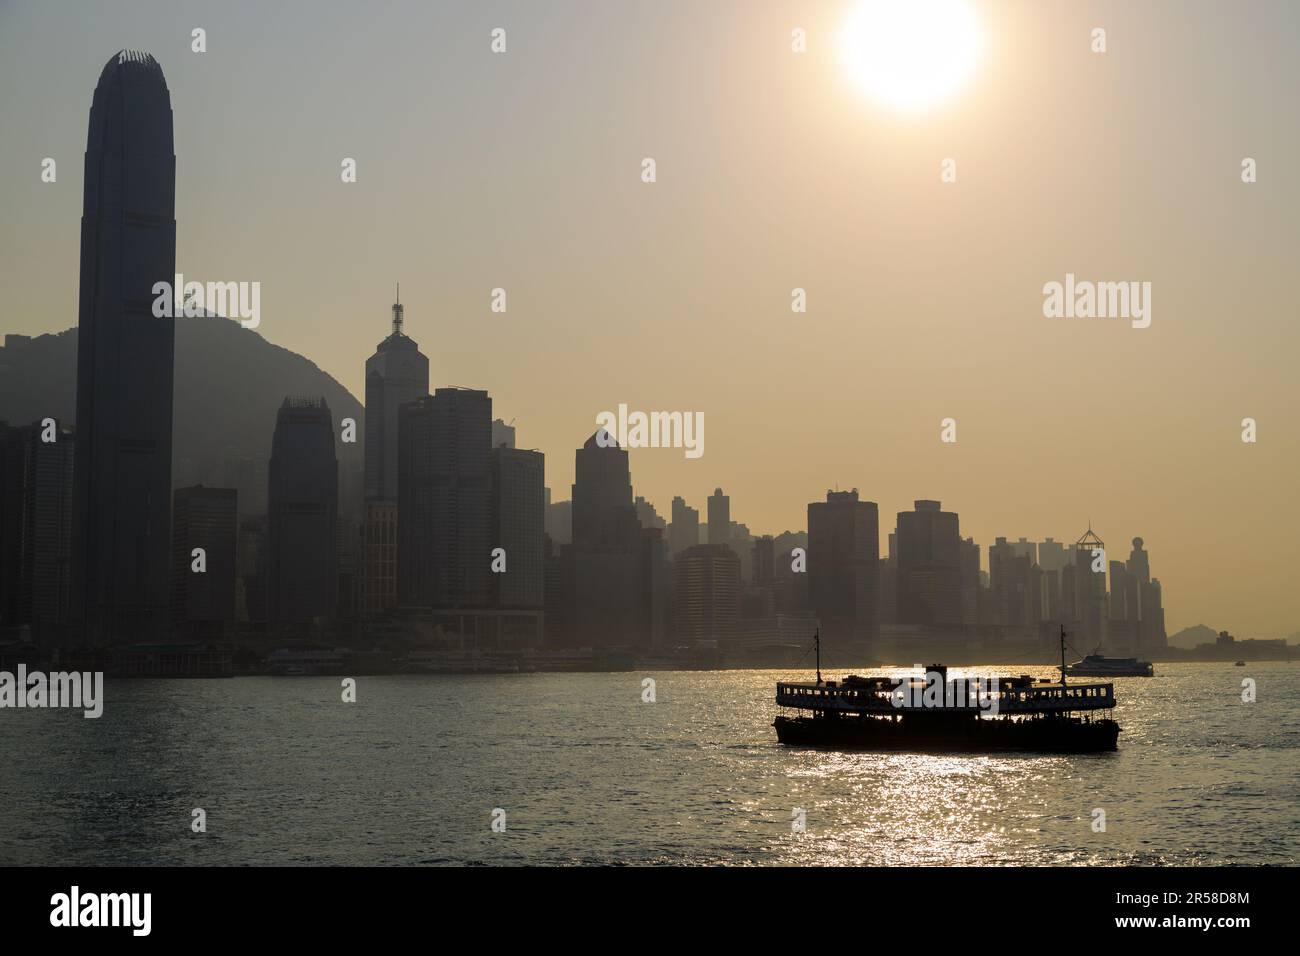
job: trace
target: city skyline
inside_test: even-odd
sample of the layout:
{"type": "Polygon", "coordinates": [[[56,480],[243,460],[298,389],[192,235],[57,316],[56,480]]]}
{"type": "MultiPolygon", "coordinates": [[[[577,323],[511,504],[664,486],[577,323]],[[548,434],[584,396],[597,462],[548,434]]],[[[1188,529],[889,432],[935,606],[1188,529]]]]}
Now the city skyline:
{"type": "MultiPolygon", "coordinates": [[[[74,245],[86,92],[110,36],[159,55],[177,106],[178,272],[263,282],[263,337],[309,356],[361,397],[361,363],[384,328],[392,283],[401,280],[410,334],[429,350],[431,386],[469,385],[490,391],[497,411],[550,458],[546,485],[562,489],[571,479],[570,450],[604,407],[693,408],[709,418],[709,452],[697,462],[664,450],[630,449],[637,492],[664,513],[676,494],[699,509],[719,484],[732,495],[732,511],[755,530],[801,529],[803,509],[829,486],[858,487],[890,515],[925,497],[965,515],[962,532],[987,546],[998,537],[1073,540],[1090,518],[1108,542],[1144,537],[1158,556],[1171,632],[1198,623],[1274,638],[1300,628],[1289,577],[1300,552],[1292,534],[1298,506],[1285,480],[1300,459],[1287,388],[1296,327],[1286,319],[1282,264],[1295,258],[1296,185],[1275,172],[1296,144],[1294,126],[1280,123],[1272,70],[1296,68],[1281,54],[1295,11],[1267,3],[1212,36],[1205,17],[1166,37],[1165,55],[1186,61],[1249,30],[1255,56],[1228,77],[1192,75],[1198,123],[1217,123],[1223,156],[1191,148],[1190,115],[1157,111],[1156,147],[1136,157],[1125,149],[1140,129],[1127,101],[1162,102],[1163,81],[1130,52],[1151,42],[1163,8],[981,8],[1001,46],[962,103],[937,110],[938,122],[887,116],[851,93],[829,48],[842,6],[790,10],[771,5],[732,27],[724,6],[694,13],[696,31],[651,54],[635,38],[651,15],[641,7],[591,12],[567,38],[526,10],[509,11],[510,53],[494,59],[486,48],[492,15],[388,10],[350,44],[397,43],[391,74],[338,79],[332,127],[314,106],[267,140],[282,148],[236,155],[204,149],[206,136],[259,130],[273,118],[251,93],[289,97],[294,82],[258,85],[287,55],[276,38],[297,30],[292,50],[337,49],[349,18],[280,12],[259,24],[260,43],[242,47],[238,78],[216,41],[204,55],[189,51],[190,17],[149,4],[110,22],[15,4],[2,10],[0,71],[13,82],[32,54],[6,38],[59,36],[51,81],[9,106],[17,132],[0,149],[13,223],[0,254],[12,297],[3,330],[32,335],[68,328],[76,295],[66,267],[74,245]],[[612,70],[625,59],[663,82],[663,95],[631,95],[639,118],[601,130],[600,93],[578,100],[581,136],[527,150],[536,98],[575,92],[564,68],[530,93],[517,91],[520,71],[532,73],[544,56],[595,55],[583,68],[612,70]],[[1041,286],[1068,274],[1152,280],[1157,304],[1150,329],[1043,318],[1041,286]],[[453,68],[484,96],[450,94],[433,108],[462,137],[438,147],[399,119],[421,69],[453,68]],[[705,75],[707,96],[692,104],[671,65],[707,62],[718,50],[729,69],[705,75]],[[326,235],[346,221],[366,243],[297,251],[281,229],[326,235]],[[1078,127],[1053,111],[1070,95],[1092,138],[1065,159],[1054,148],[1078,127]],[[1004,249],[981,251],[984,221],[1027,242],[1013,267],[1004,249]],[[1183,263],[1203,257],[1209,241],[1221,264],[1218,284],[1188,280],[1183,263]],[[993,96],[1032,78],[1034,91],[1019,120],[993,96]],[[814,145],[828,144],[824,184],[796,174],[814,145]],[[1096,56],[1085,40],[1095,18],[1105,19],[1112,49],[1096,56]],[[807,58],[792,56],[787,40],[794,19],[810,32],[807,58]],[[338,182],[338,160],[358,153],[358,183],[338,182]],[[282,224],[260,214],[272,190],[283,191],[282,224]],[[1192,209],[1173,200],[1191,181],[1209,205],[1192,209]],[[502,285],[511,296],[504,316],[489,311],[489,291],[502,285]],[[603,211],[568,212],[579,195],[604,197],[603,211]],[[807,287],[809,313],[790,314],[789,290],[807,287]],[[385,16],[426,22],[427,30],[387,31],[385,16]],[[1243,185],[1238,164],[1259,156],[1261,180],[1243,185]],[[642,156],[658,156],[659,182],[639,181],[642,156]],[[58,158],[58,182],[39,182],[40,158],[58,158]],[[418,156],[442,156],[436,177],[417,176],[418,156]],[[1240,420],[1258,419],[1259,443],[1242,444],[1240,420]],[[1105,70],[1125,76],[1125,97],[1109,95],[1105,70]],[[940,182],[940,161],[957,157],[957,183],[940,182]],[[957,420],[957,443],[938,440],[945,417],[957,420]],[[604,239],[598,268],[577,252],[604,239]],[[755,255],[771,281],[748,282],[755,255]],[[744,224],[724,224],[724,210],[744,211],[744,224]],[[988,146],[988,128],[1017,148],[988,146]],[[1008,207],[1051,210],[1006,219],[1008,207]]],[[[238,8],[202,16],[214,42],[251,14],[238,8]]]]}

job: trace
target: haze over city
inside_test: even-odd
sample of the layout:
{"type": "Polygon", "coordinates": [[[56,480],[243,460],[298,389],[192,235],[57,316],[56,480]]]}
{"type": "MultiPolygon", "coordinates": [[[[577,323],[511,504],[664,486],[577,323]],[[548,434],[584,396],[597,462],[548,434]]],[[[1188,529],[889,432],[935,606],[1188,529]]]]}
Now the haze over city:
{"type": "Polygon", "coordinates": [[[1293,48],[1300,12],[1285,3],[1251,3],[1227,18],[1211,3],[1022,3],[977,5],[985,48],[963,89],[940,104],[903,112],[861,94],[839,48],[847,4],[562,4],[564,16],[529,6],[283,4],[272,7],[0,5],[0,87],[26,93],[3,98],[1,278],[7,294],[2,331],[34,335],[75,327],[86,110],[103,61],[117,48],[149,49],[164,67],[175,117],[177,270],[193,277],[261,282],[261,336],[310,358],[361,399],[365,359],[388,331],[394,286],[400,280],[408,332],[430,359],[430,383],[488,389],[496,416],[515,421],[521,447],[546,451],[546,484],[565,499],[577,449],[606,408],[697,409],[707,418],[707,452],[696,460],[668,448],[630,452],[634,488],[666,517],[674,494],[700,508],[717,485],[731,496],[731,516],[759,534],[806,528],[806,506],[837,486],[880,504],[882,547],[895,514],[928,497],[961,514],[962,537],[1074,540],[1090,522],[1120,560],[1141,535],[1163,584],[1168,632],[1202,622],[1247,637],[1282,637],[1300,628],[1292,574],[1297,561],[1296,307],[1287,281],[1300,254],[1300,188],[1287,173],[1300,142],[1289,99],[1300,82],[1293,48]],[[1042,287],[1067,276],[1152,283],[1152,322],[1044,318],[1042,287]],[[493,57],[484,37],[504,23],[510,53],[493,57]],[[1088,49],[1089,29],[1107,28],[1106,54],[1088,49]],[[208,52],[190,52],[190,29],[206,28],[208,52]],[[790,55],[793,28],[807,30],[808,53],[790,55]],[[342,158],[357,159],[357,183],[339,182],[342,158]],[[507,312],[490,311],[491,289],[508,289],[507,312]],[[1258,182],[1242,183],[1242,158],[1258,160],[1258,182]],[[58,160],[57,182],[40,181],[42,158],[58,160]],[[1258,442],[1240,441],[1244,417],[1258,421],[1258,442]],[[940,443],[942,419],[956,419],[957,442],[940,443]],[[794,287],[807,290],[807,313],[791,313],[794,287]],[[657,182],[640,179],[643,157],[656,159],[657,182]],[[941,181],[944,159],[956,159],[956,182],[941,181]]]}

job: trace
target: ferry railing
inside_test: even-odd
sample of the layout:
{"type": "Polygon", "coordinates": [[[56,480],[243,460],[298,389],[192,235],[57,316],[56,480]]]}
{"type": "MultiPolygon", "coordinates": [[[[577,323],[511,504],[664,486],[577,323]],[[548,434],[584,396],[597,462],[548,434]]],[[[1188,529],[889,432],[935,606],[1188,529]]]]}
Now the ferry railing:
{"type": "Polygon", "coordinates": [[[977,701],[973,692],[964,700],[958,697],[959,704],[946,701],[943,706],[925,705],[920,684],[914,685],[911,696],[916,703],[895,704],[894,695],[902,685],[890,686],[850,687],[787,683],[778,683],[776,697],[777,705],[809,710],[847,712],[896,713],[941,710],[956,712],[1021,714],[1083,711],[1113,708],[1115,704],[1113,684],[1106,683],[998,688],[996,709],[990,695],[977,701]]]}

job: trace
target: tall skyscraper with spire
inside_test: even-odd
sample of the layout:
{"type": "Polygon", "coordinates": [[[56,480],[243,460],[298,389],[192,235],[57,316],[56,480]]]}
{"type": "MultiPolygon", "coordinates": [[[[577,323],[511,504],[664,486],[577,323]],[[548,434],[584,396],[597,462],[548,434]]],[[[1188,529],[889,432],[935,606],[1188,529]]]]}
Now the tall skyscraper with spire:
{"type": "Polygon", "coordinates": [[[362,611],[371,615],[397,607],[398,511],[398,414],[399,406],[429,396],[429,361],[420,351],[417,343],[404,333],[404,309],[400,302],[400,284],[392,310],[392,329],[366,363],[365,420],[365,510],[363,522],[362,611]]]}
{"type": "Polygon", "coordinates": [[[365,410],[365,496],[367,500],[397,501],[398,411],[399,406],[429,395],[429,363],[416,342],[404,333],[404,309],[400,302],[400,285],[397,300],[392,306],[392,329],[366,363],[365,410]]]}
{"type": "Polygon", "coordinates": [[[165,633],[169,616],[169,590],[174,331],[173,319],[154,316],[155,283],[175,281],[175,162],[170,94],[159,64],[148,54],[123,50],[108,61],[99,77],[90,112],[85,167],[81,237],[76,439],[74,482],[71,617],[85,642],[94,645],[153,639],[165,633]]]}

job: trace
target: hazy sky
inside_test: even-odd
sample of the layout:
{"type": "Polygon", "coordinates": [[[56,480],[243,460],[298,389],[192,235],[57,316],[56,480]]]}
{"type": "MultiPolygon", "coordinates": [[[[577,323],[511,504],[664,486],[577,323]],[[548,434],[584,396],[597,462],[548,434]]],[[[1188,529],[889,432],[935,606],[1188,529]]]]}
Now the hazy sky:
{"type": "Polygon", "coordinates": [[[387,330],[394,283],[400,280],[408,330],[430,358],[433,384],[489,388],[497,415],[517,421],[520,445],[544,450],[555,499],[568,498],[574,451],[606,408],[704,412],[706,453],[694,461],[675,448],[632,451],[633,484],[666,516],[674,493],[701,507],[716,484],[732,494],[732,515],[758,533],[805,528],[807,504],[838,484],[881,504],[881,549],[896,512],[927,496],[960,513],[963,535],[1075,539],[1090,521],[1118,559],[1141,534],[1164,588],[1169,632],[1200,621],[1245,636],[1275,637],[1300,629],[1300,465],[1297,274],[1300,130],[1300,6],[1283,2],[977,2],[987,49],[969,84],[942,107],[905,114],[888,111],[855,91],[837,47],[850,2],[782,3],[739,0],[470,3],[0,3],[0,331],[39,334],[76,325],[83,154],[91,95],[103,63],[123,46],[154,53],[171,88],[177,157],[178,268],[192,279],[261,281],[262,335],[310,358],[360,396],[364,361],[387,330]],[[1042,286],[1070,272],[1086,280],[1152,282],[1152,322],[1044,318],[1042,286]],[[508,53],[490,53],[491,28],[507,29],[508,53]],[[507,288],[508,312],[489,311],[491,288],[507,288]],[[957,444],[939,442],[942,418],[957,419],[957,444]],[[358,183],[340,182],[342,158],[357,158],[358,183]],[[58,160],[58,183],[40,182],[41,159],[58,160]],[[190,52],[192,28],[207,29],[208,53],[190,52]],[[1243,444],[1240,421],[1258,419],[1259,442],[1243,444]],[[807,289],[808,313],[790,312],[793,287],[807,289]],[[1241,160],[1257,159],[1259,182],[1241,183],[1241,160]],[[1091,52],[1090,30],[1107,29],[1107,53],[1091,52]],[[791,52],[792,28],[807,30],[808,53],[791,52]],[[640,182],[642,158],[656,159],[658,182],[640,182]],[[940,182],[944,158],[957,160],[957,182],[940,182]]]}

